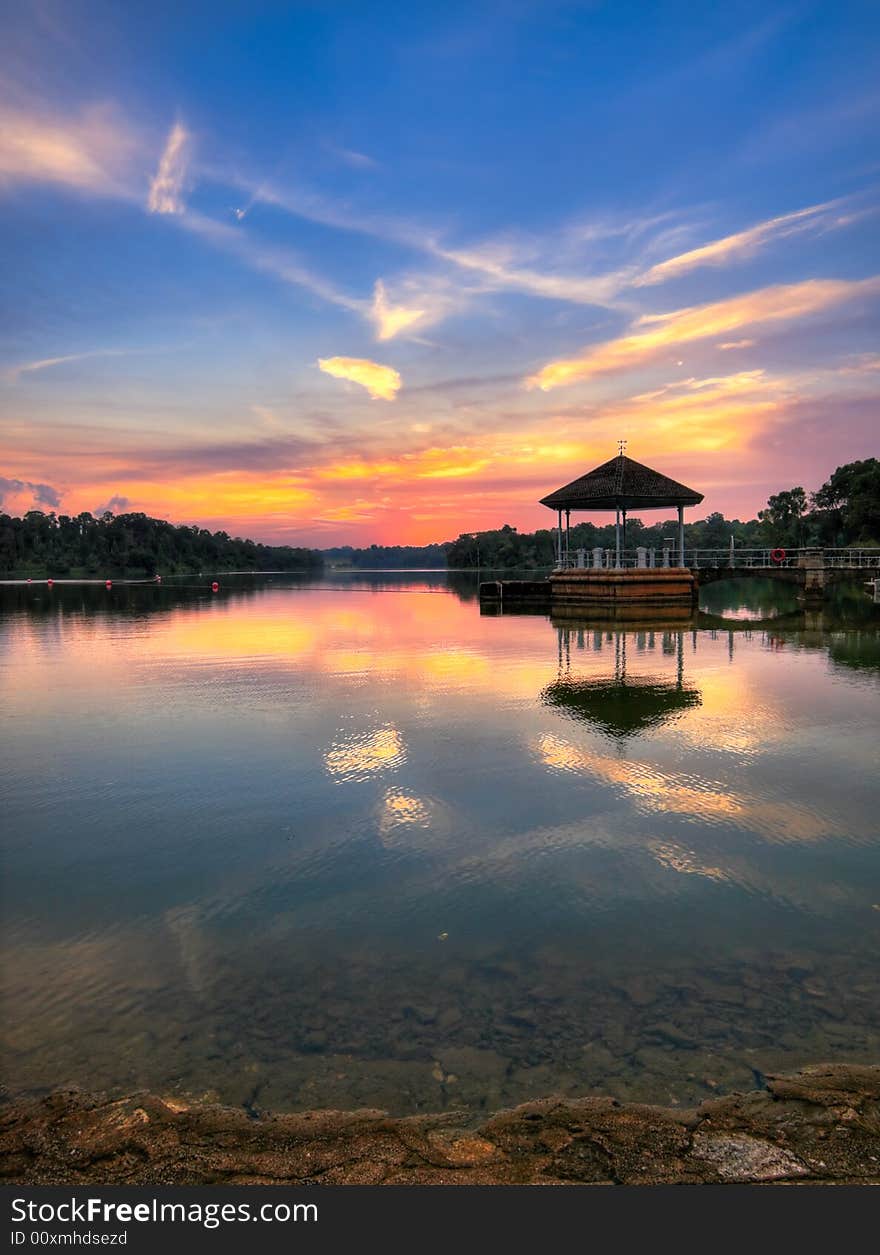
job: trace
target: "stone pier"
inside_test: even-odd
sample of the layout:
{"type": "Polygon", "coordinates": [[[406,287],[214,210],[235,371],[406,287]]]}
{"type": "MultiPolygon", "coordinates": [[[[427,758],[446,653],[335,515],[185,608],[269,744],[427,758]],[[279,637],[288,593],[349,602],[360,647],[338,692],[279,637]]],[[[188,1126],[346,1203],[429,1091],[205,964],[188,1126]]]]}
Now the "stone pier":
{"type": "Polygon", "coordinates": [[[575,568],[554,572],[550,577],[552,607],[570,605],[583,607],[616,605],[647,606],[684,605],[690,607],[697,601],[698,583],[694,573],[685,568],[575,568]]]}
{"type": "Polygon", "coordinates": [[[798,570],[803,572],[801,589],[798,594],[798,599],[807,602],[818,602],[822,600],[824,595],[826,582],[825,559],[821,549],[803,551],[798,555],[797,566],[798,570]]]}

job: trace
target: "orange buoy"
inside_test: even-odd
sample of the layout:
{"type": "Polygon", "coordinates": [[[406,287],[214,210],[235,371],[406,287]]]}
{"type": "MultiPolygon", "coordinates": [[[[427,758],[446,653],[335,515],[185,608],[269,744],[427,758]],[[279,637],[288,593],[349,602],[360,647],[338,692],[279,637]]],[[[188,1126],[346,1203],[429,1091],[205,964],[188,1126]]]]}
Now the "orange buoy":
{"type": "Polygon", "coordinates": [[[213,581],[211,586],[214,593],[219,592],[219,584],[217,581],[213,581]]]}
{"type": "Polygon", "coordinates": [[[112,582],[109,578],[105,582],[105,586],[108,590],[112,588],[112,582]]]}

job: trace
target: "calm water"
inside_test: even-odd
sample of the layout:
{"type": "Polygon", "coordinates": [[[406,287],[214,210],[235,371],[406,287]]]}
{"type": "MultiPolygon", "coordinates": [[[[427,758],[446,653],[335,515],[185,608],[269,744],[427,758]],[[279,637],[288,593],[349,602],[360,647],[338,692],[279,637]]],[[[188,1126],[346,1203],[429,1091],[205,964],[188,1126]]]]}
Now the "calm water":
{"type": "Polygon", "coordinates": [[[0,671],[6,746],[0,765],[4,826],[4,1077],[12,1093],[65,1085],[214,1097],[255,1110],[375,1104],[399,1112],[461,1104],[486,1109],[553,1092],[686,1102],[761,1082],[765,1072],[828,1059],[880,1061],[880,803],[877,792],[880,619],[857,584],[821,614],[800,614],[790,589],[754,583],[706,589],[701,615],[631,628],[529,615],[481,616],[471,577],[428,574],[334,577],[323,582],[225,577],[218,596],[203,588],[0,588],[0,671]]]}

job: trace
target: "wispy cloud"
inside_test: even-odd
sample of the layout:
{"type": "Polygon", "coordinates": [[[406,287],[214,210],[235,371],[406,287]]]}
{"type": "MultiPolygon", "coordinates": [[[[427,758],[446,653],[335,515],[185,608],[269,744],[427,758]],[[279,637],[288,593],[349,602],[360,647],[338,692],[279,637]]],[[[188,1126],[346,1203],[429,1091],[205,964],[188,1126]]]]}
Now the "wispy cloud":
{"type": "Polygon", "coordinates": [[[379,341],[385,341],[393,338],[401,332],[413,326],[424,319],[427,312],[426,308],[411,307],[404,305],[392,305],[389,301],[384,283],[381,279],[376,281],[370,315],[376,329],[376,336],[379,341]]]}
{"type": "Polygon", "coordinates": [[[719,267],[751,256],[772,240],[779,239],[824,223],[829,211],[841,203],[835,201],[812,206],[767,220],[750,228],[721,238],[673,257],[653,266],[646,272],[633,280],[633,286],[644,286],[662,283],[705,265],[719,267]]]}
{"type": "Polygon", "coordinates": [[[70,117],[51,117],[38,110],[17,109],[0,104],[0,183],[35,182],[60,184],[75,189],[103,195],[119,195],[125,192],[131,164],[137,145],[133,132],[108,105],[91,106],[70,117]]]}
{"type": "Polygon", "coordinates": [[[148,208],[151,213],[166,214],[179,214],[184,211],[183,188],[187,173],[191,135],[180,122],[175,122],[169,133],[159,163],[157,171],[150,185],[148,197],[148,208]]]}
{"type": "Polygon", "coordinates": [[[354,169],[375,169],[379,168],[379,162],[367,154],[337,145],[327,144],[328,150],[343,163],[354,169]]]}
{"type": "Polygon", "coordinates": [[[880,373],[880,354],[868,352],[850,356],[844,363],[836,368],[839,373],[845,375],[864,375],[869,376],[880,373]]]}
{"type": "Polygon", "coordinates": [[[745,338],[734,341],[730,341],[719,343],[717,347],[723,351],[729,351],[740,350],[752,347],[756,344],[754,339],[745,338]]]}
{"type": "Polygon", "coordinates": [[[490,247],[463,249],[453,249],[435,245],[432,251],[439,257],[463,269],[480,274],[489,290],[517,291],[550,299],[589,305],[606,306],[616,297],[631,275],[632,269],[591,276],[580,276],[540,271],[511,262],[508,250],[490,247]]]}
{"type": "Polygon", "coordinates": [[[394,368],[368,360],[343,357],[334,357],[327,359],[318,359],[318,365],[321,371],[336,378],[352,382],[366,389],[372,399],[394,400],[402,384],[401,376],[394,368]]]}
{"type": "Polygon", "coordinates": [[[880,293],[880,275],[862,280],[809,280],[798,284],[772,286],[713,303],[686,308],[660,315],[646,315],[637,320],[630,334],[588,347],[577,357],[549,362],[526,382],[528,386],[547,391],[560,386],[589,379],[597,375],[631,369],[678,345],[736,331],[743,327],[805,317],[854,299],[880,293]]]}
{"type": "Polygon", "coordinates": [[[13,383],[17,382],[22,375],[39,372],[59,366],[94,358],[125,356],[138,350],[112,349],[97,349],[83,352],[58,356],[26,362],[10,367],[0,373],[0,378],[6,382],[13,383]]]}
{"type": "Polygon", "coordinates": [[[179,214],[176,220],[181,226],[215,246],[231,253],[247,265],[274,276],[283,282],[308,290],[329,303],[358,313],[366,319],[370,319],[372,306],[369,300],[349,295],[327,280],[311,271],[293,250],[262,243],[245,231],[200,214],[190,211],[179,214]]]}

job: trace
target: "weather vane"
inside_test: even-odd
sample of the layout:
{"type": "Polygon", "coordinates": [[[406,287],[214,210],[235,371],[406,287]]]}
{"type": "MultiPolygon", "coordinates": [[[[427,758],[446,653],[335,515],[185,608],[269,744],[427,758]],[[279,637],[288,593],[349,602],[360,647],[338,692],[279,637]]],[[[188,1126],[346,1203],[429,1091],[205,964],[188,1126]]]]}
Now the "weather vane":
{"type": "Polygon", "coordinates": [[[625,452],[627,441],[626,439],[618,439],[618,456],[623,456],[625,452]]]}

